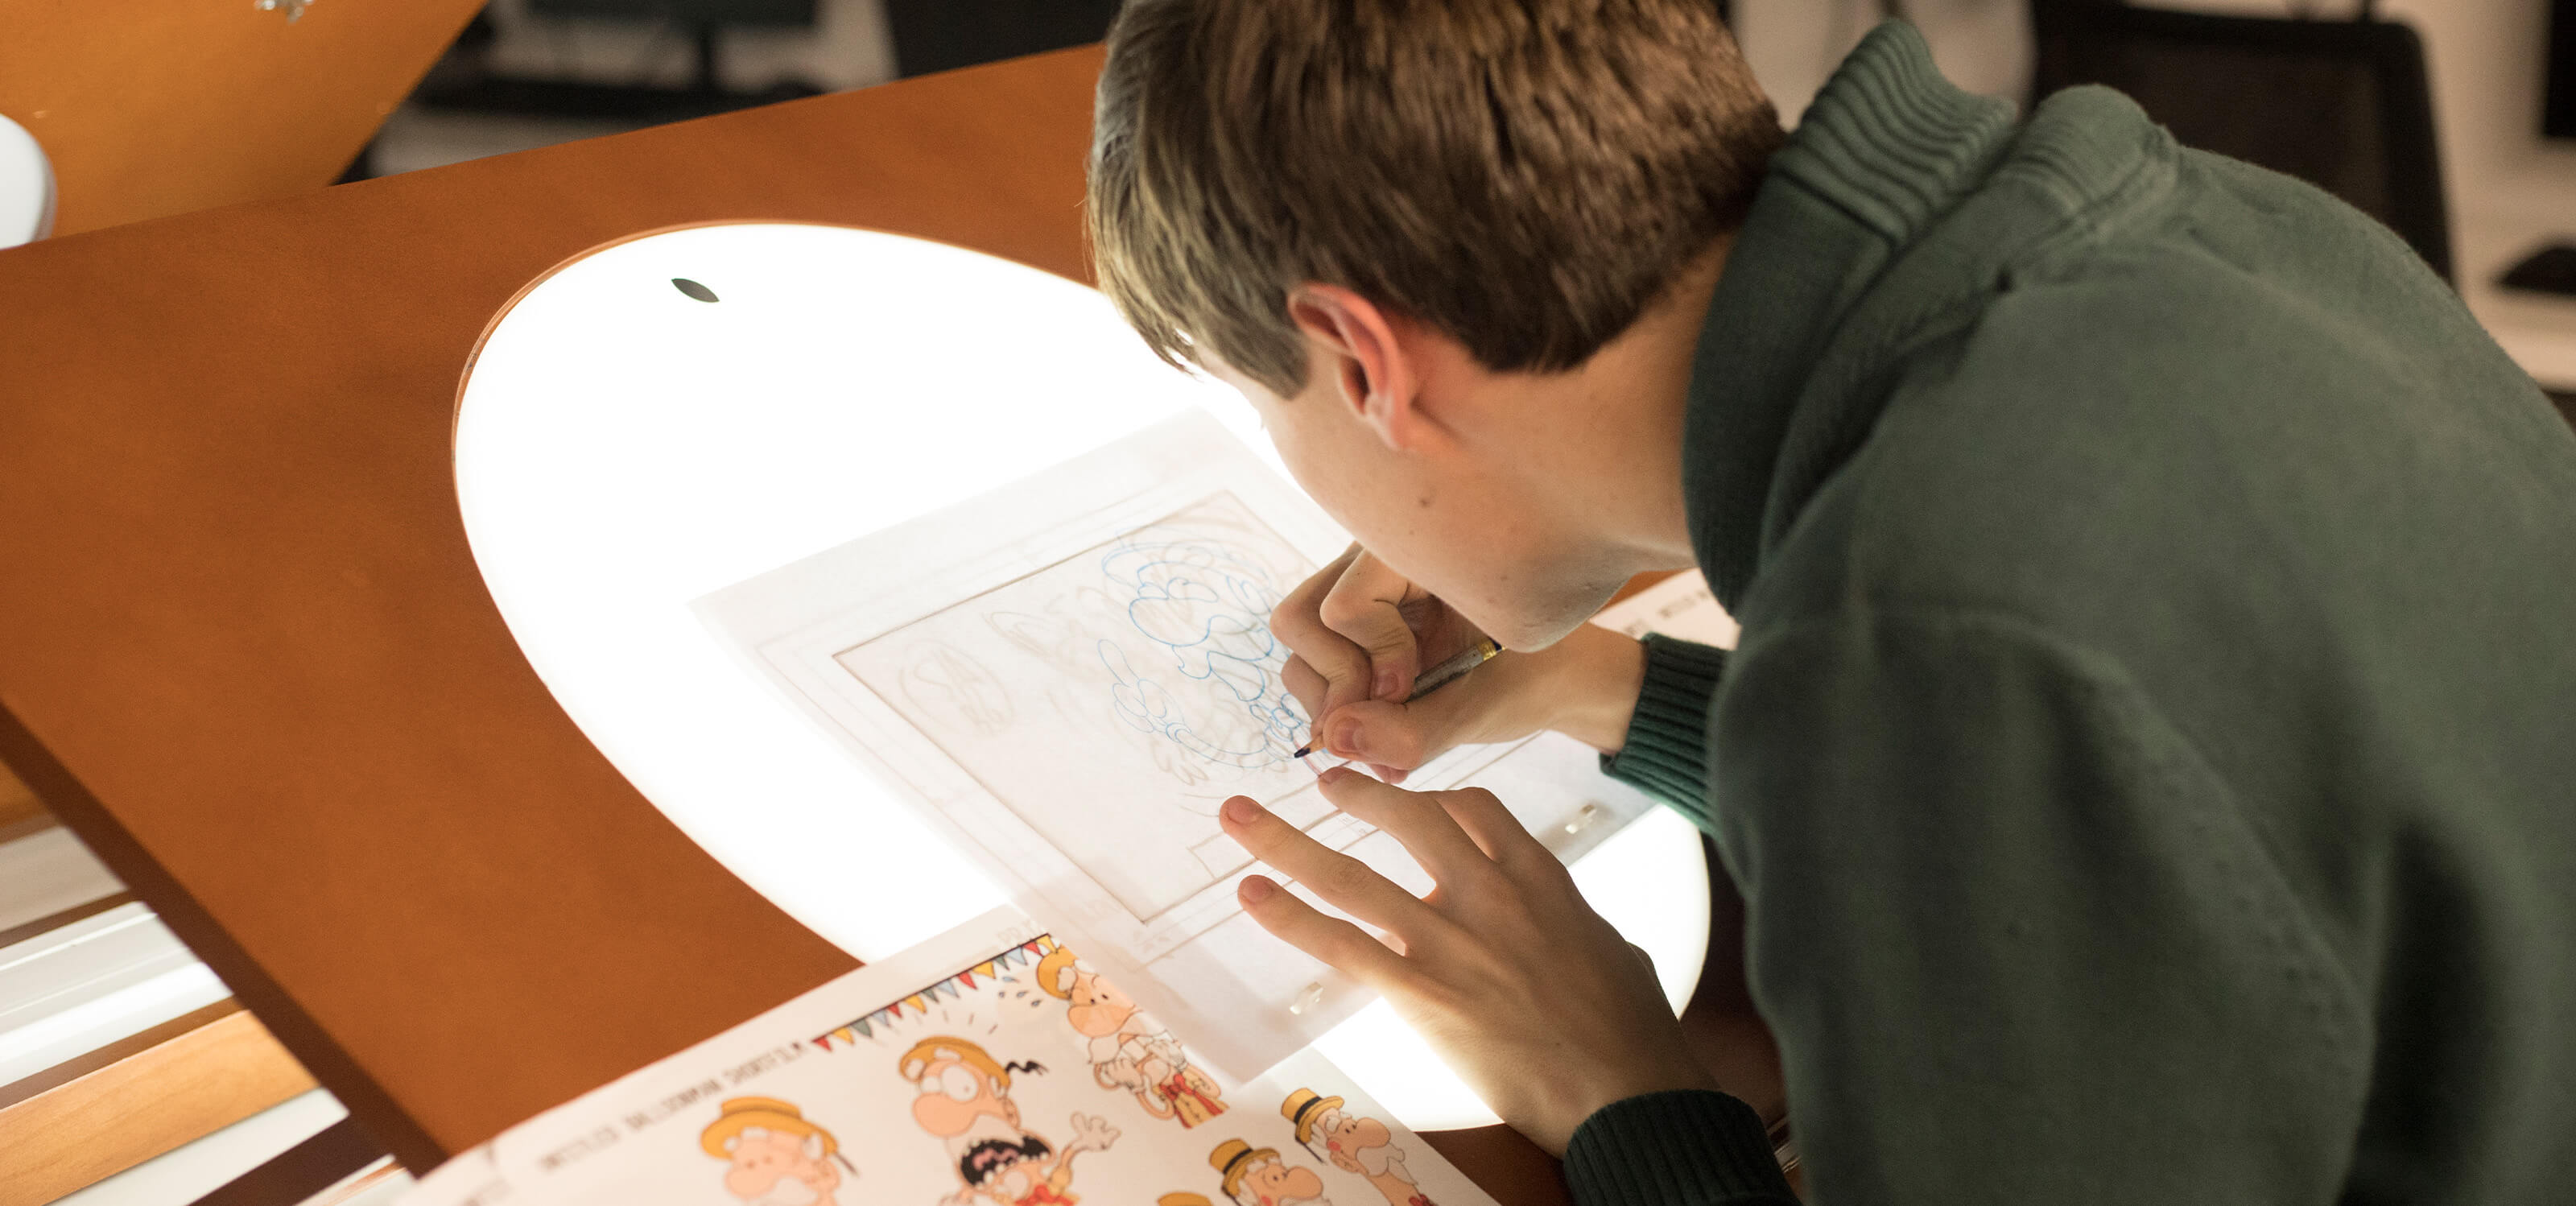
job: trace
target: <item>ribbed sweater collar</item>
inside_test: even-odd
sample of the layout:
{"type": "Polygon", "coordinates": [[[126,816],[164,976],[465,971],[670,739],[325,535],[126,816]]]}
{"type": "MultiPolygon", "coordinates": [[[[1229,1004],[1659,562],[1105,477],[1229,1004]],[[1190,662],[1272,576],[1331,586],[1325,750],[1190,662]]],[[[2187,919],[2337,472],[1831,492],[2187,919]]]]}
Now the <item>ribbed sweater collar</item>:
{"type": "MultiPolygon", "coordinates": [[[[1766,539],[1781,526],[1776,508],[1801,503],[1776,487],[1785,470],[1801,477],[1816,467],[1783,459],[1794,423],[1839,326],[1907,247],[1982,181],[2013,128],[2008,104],[1963,93],[1940,76],[1920,35],[1908,24],[1891,20],[1871,32],[1826,83],[1777,157],[1729,254],[1696,351],[1685,429],[1684,485],[1694,546],[1720,600],[1736,609],[1758,569],[1766,539]]],[[[1867,416],[1845,415],[1828,427],[1865,429],[1867,416]]],[[[1824,404],[1848,406],[1847,395],[1824,404]]]]}

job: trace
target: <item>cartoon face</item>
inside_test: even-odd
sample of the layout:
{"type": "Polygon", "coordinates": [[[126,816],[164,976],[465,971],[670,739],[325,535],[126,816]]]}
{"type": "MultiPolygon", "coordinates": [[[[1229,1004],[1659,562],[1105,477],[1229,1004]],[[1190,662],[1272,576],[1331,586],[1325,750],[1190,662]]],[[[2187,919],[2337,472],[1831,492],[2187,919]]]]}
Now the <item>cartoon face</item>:
{"type": "Polygon", "coordinates": [[[1070,1005],[1068,1016],[1075,1031],[1091,1037],[1099,1037],[1116,1033],[1137,1010],[1136,1004],[1102,975],[1076,969],[1068,998],[1070,1005]]]}
{"type": "Polygon", "coordinates": [[[980,1118],[996,1118],[1016,1129],[1019,1115],[1000,1080],[957,1058],[934,1057],[924,1063],[914,1081],[919,1091],[912,1109],[915,1119],[926,1131],[945,1139],[966,1134],[980,1118]]]}
{"type": "Polygon", "coordinates": [[[1337,1163],[1346,1160],[1358,1161],[1362,1152],[1388,1145],[1392,1139],[1391,1131],[1382,1121],[1337,1110],[1328,1110],[1318,1121],[1316,1130],[1326,1140],[1328,1149],[1337,1163]]]}
{"type": "Polygon", "coordinates": [[[1323,1196],[1324,1188],[1320,1175],[1310,1168],[1289,1166],[1275,1159],[1261,1161],[1246,1171],[1243,1180],[1245,1187],[1257,1194],[1263,1206],[1276,1206],[1285,1201],[1317,1198],[1323,1196]]]}
{"type": "Polygon", "coordinates": [[[809,1206],[832,1192],[839,1184],[839,1170],[824,1156],[818,1136],[749,1127],[732,1146],[724,1181],[727,1191],[751,1206],[809,1206]]]}

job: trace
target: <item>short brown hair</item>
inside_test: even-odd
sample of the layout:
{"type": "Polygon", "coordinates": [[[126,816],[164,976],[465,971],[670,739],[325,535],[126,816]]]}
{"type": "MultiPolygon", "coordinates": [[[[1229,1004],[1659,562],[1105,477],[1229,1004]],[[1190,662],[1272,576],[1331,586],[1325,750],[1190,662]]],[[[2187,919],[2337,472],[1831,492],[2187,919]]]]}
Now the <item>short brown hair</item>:
{"type": "Polygon", "coordinates": [[[1279,394],[1294,394],[1307,376],[1304,345],[1286,310],[1287,291],[1308,280],[1340,285],[1456,339],[1494,371],[1572,369],[1633,324],[1692,255],[1741,223],[1770,156],[1785,135],[1710,0],[1128,0],[1109,37],[1090,166],[1088,219],[1101,286],[1159,355],[1176,366],[1210,351],[1279,394]]]}

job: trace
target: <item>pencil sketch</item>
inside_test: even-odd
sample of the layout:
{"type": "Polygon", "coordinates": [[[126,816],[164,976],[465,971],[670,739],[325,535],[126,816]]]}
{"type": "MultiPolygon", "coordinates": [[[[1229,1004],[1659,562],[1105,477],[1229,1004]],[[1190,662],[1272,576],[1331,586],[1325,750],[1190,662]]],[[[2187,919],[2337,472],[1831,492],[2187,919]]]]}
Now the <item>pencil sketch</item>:
{"type": "Polygon", "coordinates": [[[1267,628],[1270,610],[1315,565],[1229,493],[1217,493],[1143,526],[841,652],[834,660],[1143,922],[1240,870],[1250,860],[1212,821],[1221,800],[1238,793],[1258,797],[1302,827],[1329,816],[1309,772],[1292,757],[1309,724],[1281,677],[1288,652],[1267,628]]]}
{"type": "Polygon", "coordinates": [[[960,650],[943,646],[929,649],[921,659],[904,667],[900,681],[905,696],[916,708],[949,712],[961,723],[987,736],[1005,730],[1015,716],[1009,693],[980,662],[960,650]]]}
{"type": "Polygon", "coordinates": [[[1121,538],[1101,560],[1101,568],[1138,634],[1167,654],[1164,665],[1139,671],[1116,642],[1098,641],[1098,657],[1113,686],[1112,697],[1119,714],[1136,727],[1161,736],[1207,762],[1247,769],[1264,768],[1287,762],[1306,723],[1278,672],[1288,653],[1269,631],[1267,620],[1282,591],[1264,567],[1212,539],[1158,529],[1121,538]],[[1202,686],[1210,706],[1193,715],[1155,674],[1163,669],[1202,686]]]}

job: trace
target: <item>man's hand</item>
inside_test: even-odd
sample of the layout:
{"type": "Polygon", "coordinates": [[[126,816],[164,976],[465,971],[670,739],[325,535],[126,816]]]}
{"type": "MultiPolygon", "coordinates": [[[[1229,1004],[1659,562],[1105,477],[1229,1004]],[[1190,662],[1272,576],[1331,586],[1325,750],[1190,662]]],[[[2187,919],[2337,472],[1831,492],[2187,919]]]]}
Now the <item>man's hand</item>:
{"type": "Polygon", "coordinates": [[[1512,740],[1550,728],[1612,753],[1619,749],[1644,676],[1643,647],[1625,636],[1587,625],[1542,652],[1501,654],[1455,684],[1415,701],[1412,687],[1424,670],[1474,645],[1483,635],[1457,612],[1356,545],[1285,596],[1271,617],[1271,629],[1293,652],[1283,672],[1286,686],[1314,721],[1313,744],[1335,756],[1368,764],[1391,783],[1456,745],[1512,740]]]}
{"type": "Polygon", "coordinates": [[[1717,1087],[1692,1057],[1647,961],[1584,901],[1564,867],[1490,793],[1478,789],[1417,793],[1374,781],[1347,767],[1324,774],[1321,790],[1339,809],[1396,837],[1436,882],[1430,897],[1417,898],[1348,855],[1328,849],[1246,797],[1232,797],[1221,810],[1224,830],[1269,867],[1310,886],[1325,902],[1386,932],[1386,940],[1316,909],[1262,875],[1247,877],[1238,892],[1244,908],[1269,932],[1377,990],[1425,1037],[1503,1119],[1550,1153],[1561,1156],[1575,1129],[1595,1110],[1631,1096],[1662,1090],[1717,1087]]]}

